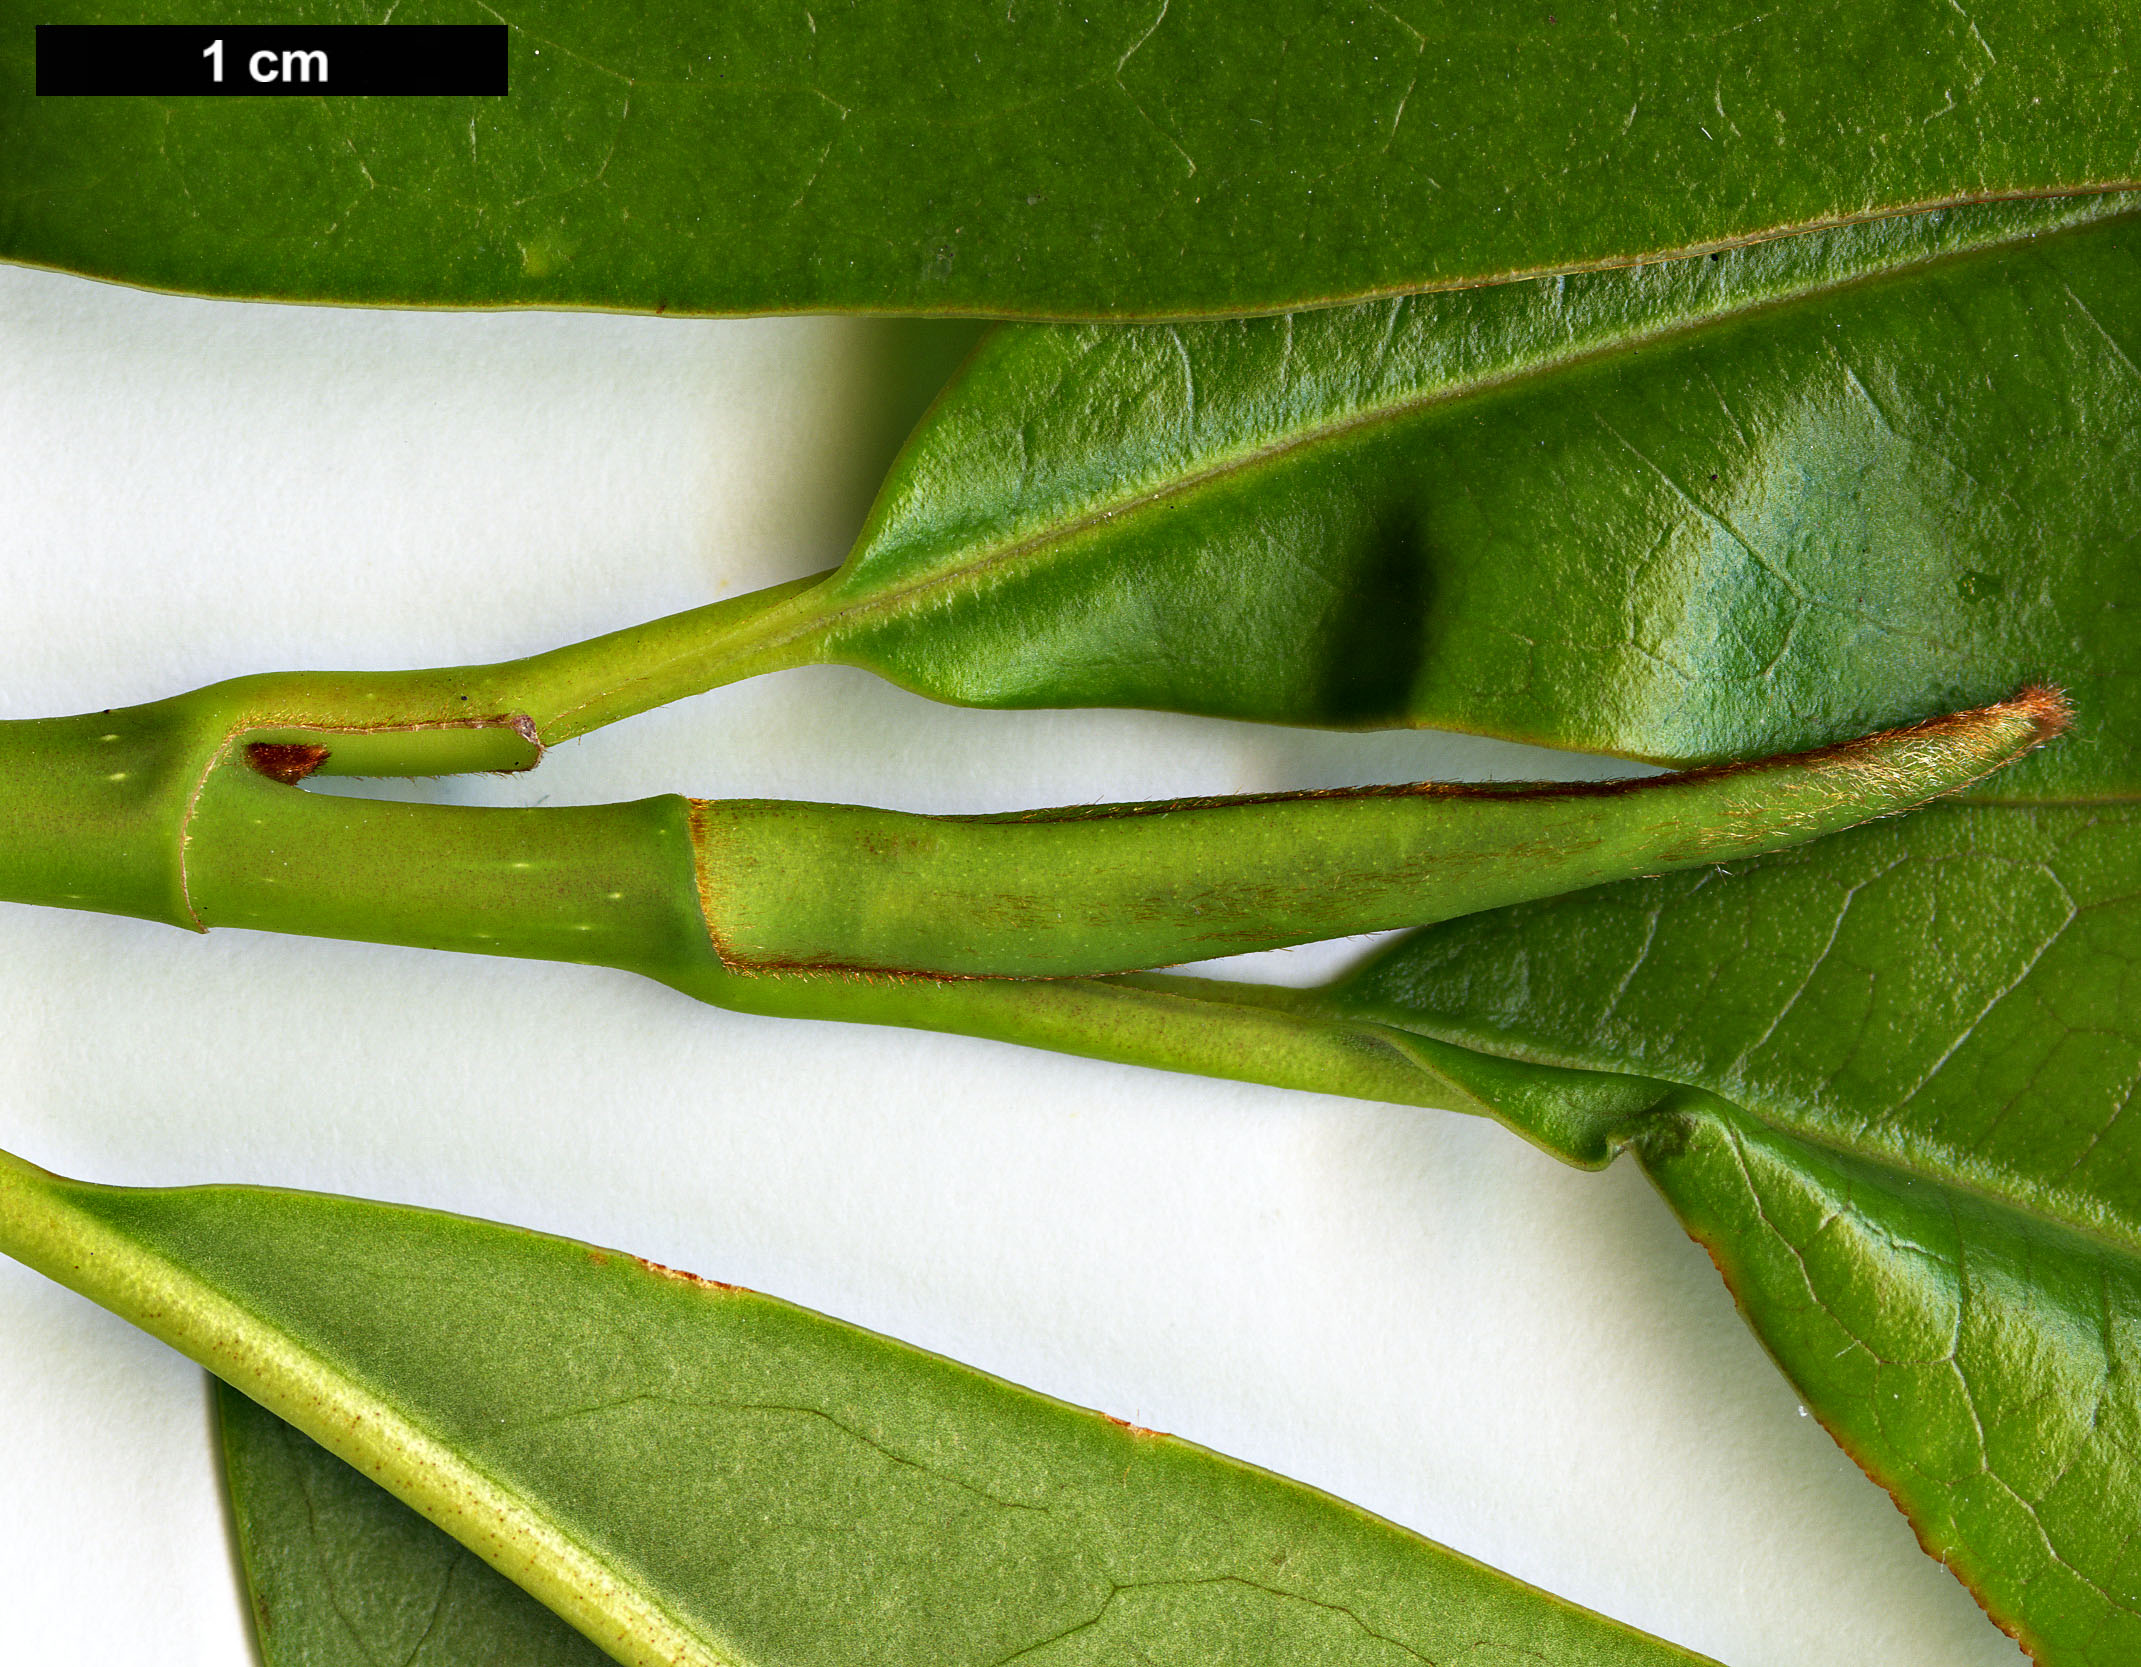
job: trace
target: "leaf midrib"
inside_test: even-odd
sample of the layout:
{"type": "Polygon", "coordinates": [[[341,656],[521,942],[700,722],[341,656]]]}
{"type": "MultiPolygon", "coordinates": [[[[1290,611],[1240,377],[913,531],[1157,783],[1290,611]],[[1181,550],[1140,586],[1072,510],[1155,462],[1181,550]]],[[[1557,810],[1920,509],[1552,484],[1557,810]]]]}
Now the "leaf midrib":
{"type": "MultiPolygon", "coordinates": [[[[522,1549],[529,1567],[501,1573],[553,1604],[560,1598],[588,1619],[600,1619],[650,1667],[741,1667],[670,1607],[652,1596],[627,1572],[382,1393],[213,1280],[140,1243],[67,1195],[104,1190],[48,1177],[0,1153],[0,1205],[7,1205],[11,1168],[25,1189],[40,1195],[49,1247],[71,1260],[79,1277],[67,1277],[40,1258],[25,1260],[189,1356],[374,1480],[395,1476],[394,1493],[450,1533],[433,1509],[478,1528],[488,1523],[501,1531],[496,1544],[522,1549]],[[631,1600],[621,1614],[592,1595],[605,1586],[631,1600]],[[84,1263],[103,1263],[98,1274],[80,1272],[84,1263]]],[[[24,1222],[0,1220],[0,1237],[20,1257],[24,1222]]]]}
{"type": "MultiPolygon", "coordinates": [[[[1985,1179],[1995,1166],[1968,1153],[1956,1153],[1951,1171],[1930,1168],[1916,1141],[1903,1151],[1864,1150],[1831,1131],[1802,1125],[1794,1107],[1758,1103],[1662,1065],[1634,1071],[1600,1065],[1596,1060],[1547,1048],[1491,1045],[1492,1036],[1458,1031],[1419,1021],[1400,1025],[1388,1018],[1348,1014],[1356,1022],[1367,1022],[1513,1063],[1659,1082],[1679,1092],[1711,1096],[1784,1138],[1836,1156],[1972,1200],[1983,1207],[2075,1235],[2108,1252],[2141,1263],[2141,1224],[2122,1226],[2108,1206],[2099,1214],[2051,1207],[2044,1196],[2051,1188],[2033,1183],[2020,1192],[2000,1191],[1985,1179]]],[[[1670,1101],[1650,1116],[1671,1110],[1670,1101]]]]}

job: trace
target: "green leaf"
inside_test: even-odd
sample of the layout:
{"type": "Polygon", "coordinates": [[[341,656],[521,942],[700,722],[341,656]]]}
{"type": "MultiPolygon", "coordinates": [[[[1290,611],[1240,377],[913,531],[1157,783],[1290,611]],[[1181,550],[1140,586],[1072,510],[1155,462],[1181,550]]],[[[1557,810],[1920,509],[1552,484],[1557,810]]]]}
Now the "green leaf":
{"type": "MultiPolygon", "coordinates": [[[[1223,325],[1014,327],[986,341],[899,458],[850,559],[838,570],[516,661],[419,673],[295,674],[239,680],[204,695],[178,742],[211,749],[237,730],[331,775],[530,768],[547,746],[737,677],[826,660],[861,665],[939,699],[990,706],[1142,705],[1293,724],[1438,726],[1685,765],[1792,752],[2001,698],[2034,681],[2067,684],[2082,714],[2076,739],[1981,790],[2021,803],[2139,793],[2141,652],[2123,619],[2141,604],[2141,349],[2125,323],[2141,305],[2141,199],[2124,196],[1981,207],[1881,221],[1665,265],[1223,325]]],[[[164,817],[193,783],[129,767],[129,811],[164,817]]],[[[135,833],[115,824],[75,867],[106,869],[102,848],[135,833]]],[[[142,883],[175,908],[170,875],[142,883]]]]}
{"type": "MultiPolygon", "coordinates": [[[[167,288],[281,299],[494,306],[572,304],[699,313],[829,309],[1040,316],[1236,313],[1641,260],[1919,207],[2136,184],[2132,18],[2107,0],[2033,0],[1985,18],[1937,0],[1749,11],[1725,0],[1617,9],[1423,3],[1231,7],[1143,0],[1065,7],[628,4],[527,0],[509,12],[439,0],[360,8],[306,0],[225,14],[230,23],[507,23],[513,88],[506,98],[35,98],[29,29],[11,31],[0,66],[0,139],[19,183],[0,218],[0,250],[12,258],[167,288]]],[[[189,6],[72,0],[40,11],[38,22],[198,23],[189,6]]]]}
{"type": "Polygon", "coordinates": [[[2141,1596],[2131,1532],[2141,1487],[2141,1261],[2132,1246],[2081,1233],[1912,1174],[1794,1138],[1717,1101],[1643,1142],[1644,1165],[1693,1233],[1710,1248],[1748,1319],[1840,1442],[1897,1499],[1925,1543],[2043,1667],[2124,1667],[2141,1649],[2141,1596]]]}
{"type": "Polygon", "coordinates": [[[598,1667],[609,1659],[587,1639],[424,1518],[247,1397],[220,1383],[215,1386],[219,1445],[257,1641],[267,1667],[340,1667],[352,1662],[390,1662],[402,1667],[598,1667]]]}
{"type": "MultiPolygon", "coordinates": [[[[1271,1661],[1394,1667],[1425,1661],[1655,1665],[1697,1658],[1548,1597],[1336,1500],[1170,1438],[1081,1411],[776,1300],[563,1239],[414,1209],[255,1188],[127,1189],[83,1185],[0,1156],[0,1246],[174,1344],[415,1507],[624,1662],[649,1664],[1061,1664],[1146,1659],[1176,1667],[1271,1661]]],[[[375,1590],[365,1599],[390,1611],[409,1594],[375,1590]]],[[[391,1570],[409,1549],[404,1539],[378,1557],[391,1570]]]]}
{"type": "Polygon", "coordinates": [[[1722,870],[1640,880],[1457,920],[1415,934],[1342,987],[1344,1005],[1452,1043],[1565,1067],[1618,1071],[1701,1088],[1818,1143],[1911,1169],[2087,1231],[2141,1244],[2141,1129],[2122,1116],[2141,1069],[2141,1003],[2133,962],[2141,937],[2141,805],[2031,808],[1939,806],[1722,870]]]}
{"type": "Polygon", "coordinates": [[[2002,696],[2031,680],[2066,684],[2082,716],[2076,740],[1986,784],[1999,797],[2067,799],[2141,793],[2141,329],[2141,220],[2131,198],[1979,209],[1886,222],[1682,263],[1240,324],[1008,329],[984,345],[897,462],[855,553],[829,584],[794,601],[787,655],[858,663],[935,698],[989,706],[1133,705],[1288,723],[1439,726],[1680,765],[1796,750],[2002,696]]]}
{"type": "Polygon", "coordinates": [[[2130,1526],[2141,1506],[2141,1146],[2129,1112],[2141,1071],[2141,806],[1939,807],[1720,871],[1631,882],[1428,927],[1310,1006],[1519,1062],[1624,1074],[1672,1097],[1614,1125],[1722,1268],[1749,1319],[1818,1415],[1909,1514],[1922,1540],[2043,1663],[2111,1667],[2141,1652],[2141,1574],[2130,1526]]]}

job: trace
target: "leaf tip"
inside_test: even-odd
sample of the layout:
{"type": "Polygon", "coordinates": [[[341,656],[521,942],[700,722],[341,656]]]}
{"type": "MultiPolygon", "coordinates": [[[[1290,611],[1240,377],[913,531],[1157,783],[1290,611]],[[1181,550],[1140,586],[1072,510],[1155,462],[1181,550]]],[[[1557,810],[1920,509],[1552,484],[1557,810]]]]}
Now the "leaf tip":
{"type": "Polygon", "coordinates": [[[1918,802],[1957,791],[2010,764],[2065,732],[2073,722],[2073,705],[2063,689],[2049,684],[2030,684],[2004,701],[1942,715],[1806,757],[1810,762],[1822,760],[1869,780],[1888,780],[1918,802]]]}
{"type": "Polygon", "coordinates": [[[2009,701],[1987,709],[1988,712],[2008,711],[2032,724],[2036,731],[2034,745],[2051,740],[2071,727],[2074,716],[2073,703],[2063,688],[2049,684],[2032,684],[2023,689],[2009,701]]]}
{"type": "Polygon", "coordinates": [[[2000,769],[2059,736],[2071,726],[2074,715],[2073,704],[2063,689],[2051,684],[2029,684],[2007,700],[1933,720],[1920,728],[1926,738],[1935,742],[1951,741],[1985,761],[1989,769],[2000,769]]]}

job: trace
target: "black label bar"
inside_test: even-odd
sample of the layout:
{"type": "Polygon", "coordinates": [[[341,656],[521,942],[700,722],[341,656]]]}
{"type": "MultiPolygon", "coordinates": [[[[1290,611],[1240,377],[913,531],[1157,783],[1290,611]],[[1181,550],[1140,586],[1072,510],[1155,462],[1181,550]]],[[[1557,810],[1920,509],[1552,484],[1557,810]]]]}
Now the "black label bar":
{"type": "Polygon", "coordinates": [[[36,27],[36,89],[38,96],[504,96],[508,89],[508,28],[486,25],[213,26],[209,25],[40,25],[36,27]]]}

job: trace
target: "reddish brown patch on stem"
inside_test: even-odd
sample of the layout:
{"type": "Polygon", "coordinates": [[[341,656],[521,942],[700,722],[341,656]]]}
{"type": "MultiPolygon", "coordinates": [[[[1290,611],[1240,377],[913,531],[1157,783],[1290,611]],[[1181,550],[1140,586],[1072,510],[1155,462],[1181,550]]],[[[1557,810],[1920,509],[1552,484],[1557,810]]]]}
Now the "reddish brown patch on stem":
{"type": "Polygon", "coordinates": [[[705,1290],[731,1294],[756,1294],[746,1287],[705,1278],[690,1272],[673,1268],[646,1258],[634,1257],[634,1261],[644,1269],[669,1280],[705,1290]]]}
{"type": "Polygon", "coordinates": [[[1135,1437],[1154,1439],[1169,1439],[1167,1433],[1153,1430],[1103,1412],[1101,1416],[1109,1423],[1129,1433],[1135,1437]]]}
{"type": "Polygon", "coordinates": [[[286,785],[295,785],[319,769],[331,755],[328,746],[311,743],[281,743],[253,742],[245,747],[247,765],[261,774],[286,785]]]}

